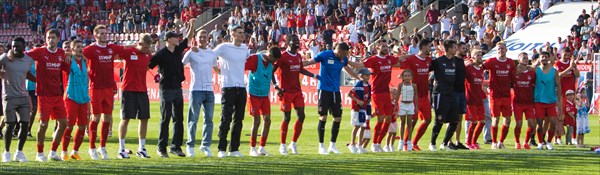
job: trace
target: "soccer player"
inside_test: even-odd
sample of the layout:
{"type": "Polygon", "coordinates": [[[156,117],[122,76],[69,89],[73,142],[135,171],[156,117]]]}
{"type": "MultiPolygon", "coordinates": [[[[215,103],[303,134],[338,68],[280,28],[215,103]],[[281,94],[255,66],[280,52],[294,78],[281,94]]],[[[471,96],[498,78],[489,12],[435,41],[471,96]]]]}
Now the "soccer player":
{"type": "Polygon", "coordinates": [[[63,80],[66,85],[66,91],[65,104],[67,111],[67,126],[62,137],[62,151],[61,155],[62,159],[66,161],[70,158],[77,160],[82,160],[78,153],[79,148],[83,140],[86,126],[88,123],[88,119],[87,112],[90,99],[88,91],[89,86],[88,85],[89,81],[87,73],[88,73],[87,62],[82,53],[83,47],[83,42],[80,40],[74,40],[69,44],[71,47],[71,57],[65,59],[71,59],[70,64],[66,64],[69,68],[63,72],[63,80]],[[76,124],[78,128],[73,139],[74,145],[70,155],[67,153],[72,131],[73,131],[76,124]]]}
{"type": "MultiPolygon", "coordinates": [[[[559,75],[561,80],[561,90],[562,88],[561,96],[566,100],[565,96],[567,90],[576,90],[576,79],[580,78],[580,73],[577,68],[576,61],[572,55],[571,51],[569,47],[563,47],[561,50],[561,56],[559,60],[554,62],[554,67],[559,71],[559,75]]],[[[575,122],[566,117],[558,117],[566,120],[564,121],[571,124],[575,124],[575,122]]],[[[558,144],[562,144],[561,138],[559,135],[556,139],[558,144]]],[[[563,122],[559,120],[559,127],[564,127],[560,123],[563,122]]],[[[571,137],[575,138],[574,131],[571,137]]],[[[564,101],[563,104],[567,104],[564,101]]],[[[562,114],[565,115],[567,114],[562,114]]],[[[565,136],[568,137],[570,136],[565,136]]]]}
{"type": "Polygon", "coordinates": [[[279,69],[278,76],[280,80],[278,84],[276,78],[272,78],[281,102],[282,100],[280,109],[284,112],[284,118],[280,127],[280,140],[281,144],[279,150],[282,155],[288,155],[288,148],[292,154],[298,154],[296,143],[301,133],[305,117],[304,106],[304,98],[299,79],[300,79],[299,74],[303,74],[307,76],[317,78],[316,75],[306,70],[302,65],[302,56],[298,52],[301,43],[297,35],[289,35],[286,42],[288,46],[287,50],[282,52],[281,57],[278,61],[273,64],[273,68],[274,72],[279,69]],[[286,140],[289,123],[291,119],[291,113],[292,105],[295,110],[298,118],[295,123],[291,144],[286,149],[286,140]]]}
{"type": "Polygon", "coordinates": [[[121,101],[121,120],[119,126],[119,144],[120,148],[117,157],[121,159],[129,158],[128,152],[125,148],[125,140],[130,119],[140,119],[138,130],[138,148],[136,154],[137,155],[142,158],[150,158],[147,153],[145,146],[148,119],[150,118],[149,103],[147,92],[147,87],[145,79],[148,69],[148,65],[152,56],[150,51],[153,41],[149,34],[143,34],[138,41],[137,46],[125,49],[119,55],[125,62],[123,77],[123,82],[120,87],[123,89],[121,101]]]}
{"type": "Polygon", "coordinates": [[[513,101],[513,108],[516,124],[514,129],[515,139],[515,148],[518,149],[524,148],[525,149],[530,149],[530,145],[528,142],[535,134],[534,132],[536,123],[535,114],[535,110],[533,94],[535,84],[536,80],[536,74],[534,70],[529,67],[529,62],[527,53],[523,52],[519,54],[519,64],[517,65],[513,85],[514,96],[513,101]],[[527,128],[523,145],[521,148],[520,141],[520,136],[522,125],[522,121],[524,115],[527,122],[527,128]]]}
{"type": "Polygon", "coordinates": [[[544,146],[549,150],[553,149],[551,141],[555,133],[557,118],[563,111],[556,111],[562,106],[561,83],[559,73],[552,65],[553,58],[549,52],[544,51],[540,53],[540,58],[536,64],[536,80],[534,92],[535,114],[537,119],[538,129],[537,131],[539,143],[537,149],[540,150],[544,148],[544,146]],[[548,132],[548,137],[547,142],[544,142],[544,137],[547,130],[548,132]]]}
{"type": "Polygon", "coordinates": [[[456,68],[452,58],[457,49],[457,42],[450,40],[444,42],[443,46],[446,54],[432,61],[429,70],[433,72],[435,81],[433,91],[434,106],[436,116],[434,125],[432,129],[432,134],[431,143],[429,147],[430,151],[436,151],[436,140],[443,125],[443,123],[449,123],[446,134],[440,147],[441,150],[447,149],[452,150],[456,150],[455,145],[448,144],[453,135],[459,121],[456,99],[455,86],[456,68]]]}
{"type": "MultiPolygon", "coordinates": [[[[374,128],[373,139],[373,144],[371,148],[372,152],[382,152],[381,143],[389,129],[392,118],[391,118],[393,111],[393,105],[391,101],[389,86],[390,86],[392,67],[400,67],[400,63],[397,58],[390,55],[388,55],[389,51],[386,39],[379,39],[376,43],[377,54],[366,59],[363,63],[364,67],[371,69],[373,80],[372,85],[373,87],[372,92],[375,111],[373,115],[377,116],[377,121],[374,128]]],[[[402,140],[399,144],[403,145],[402,140]]]]}
{"type": "Polygon", "coordinates": [[[351,124],[354,127],[352,131],[351,138],[351,143],[347,146],[352,154],[358,154],[367,152],[360,144],[358,144],[363,140],[365,129],[362,127],[365,123],[367,119],[367,114],[366,109],[368,104],[371,99],[371,86],[368,81],[370,77],[371,72],[367,69],[359,69],[358,75],[359,74],[362,80],[357,82],[353,88],[348,94],[348,97],[352,99],[351,124]],[[359,143],[356,142],[358,136],[359,143]]]}
{"type": "Polygon", "coordinates": [[[466,93],[467,115],[465,115],[465,120],[470,121],[467,130],[467,147],[473,150],[480,149],[478,144],[476,142],[479,135],[482,131],[485,125],[485,121],[484,100],[482,100],[486,98],[486,94],[483,90],[484,74],[483,69],[481,66],[483,62],[482,59],[482,51],[477,49],[471,52],[471,58],[472,56],[471,64],[465,67],[465,87],[466,93]]]}
{"type": "Polygon", "coordinates": [[[4,138],[4,146],[5,150],[2,157],[2,162],[8,162],[11,160],[10,149],[13,133],[12,133],[16,125],[20,125],[21,127],[18,136],[18,148],[14,156],[14,161],[27,162],[26,158],[22,151],[27,138],[28,127],[30,120],[30,114],[31,106],[29,96],[25,84],[27,73],[33,63],[33,59],[31,57],[24,54],[25,44],[25,40],[20,37],[15,37],[12,42],[12,50],[14,54],[14,58],[11,61],[6,53],[0,56],[0,66],[4,71],[2,78],[2,84],[4,88],[2,92],[2,102],[4,106],[3,110],[5,115],[4,120],[7,126],[4,138]]]}
{"type": "Polygon", "coordinates": [[[270,99],[269,101],[270,84],[273,74],[273,63],[277,61],[281,56],[281,50],[277,47],[270,47],[267,52],[261,52],[252,55],[245,61],[245,70],[249,70],[248,88],[250,107],[250,114],[253,118],[253,125],[251,129],[250,144],[251,147],[249,155],[255,157],[260,155],[267,156],[271,156],[265,149],[266,144],[268,137],[271,122],[270,115],[270,99]],[[256,140],[258,128],[260,127],[261,117],[264,122],[261,134],[260,145],[259,149],[256,151],[256,140]]]}
{"type": "Polygon", "coordinates": [[[208,33],[204,30],[197,31],[196,40],[198,47],[193,47],[191,51],[186,52],[183,59],[183,64],[190,64],[190,71],[191,79],[188,117],[187,132],[187,154],[190,158],[195,156],[194,149],[196,137],[196,127],[200,113],[200,109],[202,106],[204,113],[202,140],[202,146],[198,149],[201,151],[208,157],[212,157],[210,146],[212,142],[213,124],[214,102],[215,99],[213,89],[213,69],[218,75],[219,72],[216,53],[208,47],[208,33]]]}
{"type": "Polygon", "coordinates": [[[462,125],[462,116],[467,112],[467,108],[465,90],[465,62],[464,58],[466,57],[468,52],[466,43],[462,42],[458,42],[458,49],[453,59],[455,63],[457,73],[456,71],[455,89],[457,92],[457,97],[459,120],[455,133],[455,143],[450,142],[449,144],[453,144],[459,149],[470,149],[463,145],[460,141],[460,137],[462,125]]]}
{"type": "Polygon", "coordinates": [[[501,149],[505,148],[503,141],[507,136],[510,125],[510,117],[512,113],[511,97],[510,90],[513,80],[515,65],[513,61],[506,57],[506,46],[504,42],[498,42],[497,47],[498,57],[490,58],[484,62],[483,67],[490,72],[490,88],[492,120],[492,149],[501,149]],[[504,122],[502,128],[500,143],[499,144],[497,138],[499,118],[500,116],[504,117],[504,122]]]}
{"type": "Polygon", "coordinates": [[[88,68],[91,104],[91,112],[93,115],[89,124],[88,133],[90,145],[89,154],[93,161],[98,159],[98,153],[100,153],[103,159],[109,159],[108,154],[105,148],[112,120],[112,115],[114,99],[114,95],[117,91],[116,84],[114,80],[114,67],[113,63],[116,58],[122,51],[124,47],[114,44],[108,44],[106,26],[102,25],[97,25],[93,31],[93,35],[96,41],[96,42],[88,46],[83,49],[83,55],[88,61],[88,68]],[[100,134],[100,150],[96,150],[96,141],[98,125],[100,121],[102,119],[100,134]]]}
{"type": "Polygon", "coordinates": [[[412,126],[411,130],[413,130],[417,123],[417,119],[421,119],[423,121],[419,126],[412,142],[414,150],[419,151],[421,150],[417,143],[426,131],[431,121],[431,104],[429,96],[429,68],[431,64],[432,60],[430,56],[432,44],[430,40],[424,39],[419,41],[418,45],[419,49],[418,53],[415,55],[410,55],[406,58],[400,57],[402,69],[408,69],[412,71],[413,79],[413,83],[417,85],[418,99],[416,103],[417,107],[412,119],[412,126]]]}
{"type": "Polygon", "coordinates": [[[222,104],[221,125],[220,123],[218,135],[219,136],[218,153],[218,157],[223,158],[227,156],[225,152],[227,149],[227,137],[233,118],[233,123],[231,135],[231,140],[229,152],[228,156],[239,157],[245,157],[239,151],[240,139],[246,104],[247,93],[244,80],[244,71],[246,59],[249,57],[248,46],[243,43],[246,36],[242,27],[236,26],[231,29],[232,42],[228,43],[223,43],[217,46],[214,50],[219,59],[219,64],[221,72],[220,76],[224,79],[221,84],[222,96],[221,100],[222,104]]]}
{"type": "Polygon", "coordinates": [[[334,50],[327,50],[320,53],[314,58],[308,61],[303,62],[304,66],[320,63],[319,82],[318,86],[319,94],[319,110],[318,112],[320,116],[318,125],[319,145],[318,153],[326,156],[330,152],[337,154],[341,154],[341,152],[337,149],[335,145],[339,131],[342,116],[340,86],[341,73],[342,67],[352,78],[359,79],[355,72],[349,67],[360,68],[365,66],[361,63],[349,62],[347,57],[349,53],[350,48],[348,44],[341,42],[343,43],[336,43],[334,50]],[[328,149],[325,148],[324,143],[325,126],[328,112],[334,117],[334,121],[332,125],[331,134],[331,141],[328,149]]]}
{"type": "MultiPolygon", "coordinates": [[[[398,89],[393,99],[392,103],[397,106],[398,111],[397,115],[401,118],[400,125],[400,133],[401,141],[398,147],[398,151],[412,151],[413,147],[411,142],[412,130],[412,117],[416,114],[415,109],[418,109],[418,104],[414,103],[418,100],[418,89],[416,85],[413,81],[412,71],[406,68],[401,75],[403,81],[398,85],[398,89]]],[[[394,150],[393,148],[390,144],[390,149],[394,150]]]]}

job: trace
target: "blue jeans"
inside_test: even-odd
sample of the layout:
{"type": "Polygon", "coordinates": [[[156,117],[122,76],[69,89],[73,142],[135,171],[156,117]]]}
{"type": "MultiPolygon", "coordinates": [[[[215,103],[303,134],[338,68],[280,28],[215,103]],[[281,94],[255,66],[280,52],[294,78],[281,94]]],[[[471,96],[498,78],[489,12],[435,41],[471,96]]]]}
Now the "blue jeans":
{"type": "Polygon", "coordinates": [[[110,31],[113,33],[117,33],[118,31],[118,27],[116,23],[114,24],[110,24],[110,31]]]}
{"type": "Polygon", "coordinates": [[[203,129],[202,138],[202,146],[210,147],[212,140],[213,125],[214,101],[215,97],[213,91],[192,91],[190,96],[189,103],[188,122],[188,126],[187,143],[186,141],[187,146],[192,148],[195,146],[196,134],[196,126],[199,118],[200,112],[200,108],[203,107],[204,117],[203,129]]]}

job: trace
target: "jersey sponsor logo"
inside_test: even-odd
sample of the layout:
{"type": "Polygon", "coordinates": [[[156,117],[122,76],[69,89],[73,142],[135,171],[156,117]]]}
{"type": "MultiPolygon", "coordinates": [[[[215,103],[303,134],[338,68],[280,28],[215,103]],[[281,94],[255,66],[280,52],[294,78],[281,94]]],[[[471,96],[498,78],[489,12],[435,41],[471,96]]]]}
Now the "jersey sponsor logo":
{"type": "Polygon", "coordinates": [[[455,69],[445,69],[445,73],[447,73],[449,75],[454,75],[455,71],[455,69]]]}
{"type": "Polygon", "coordinates": [[[427,68],[419,68],[418,70],[417,68],[417,73],[422,74],[428,74],[429,73],[429,69],[427,68]]]}
{"type": "Polygon", "coordinates": [[[46,62],[46,69],[51,70],[56,70],[60,68],[61,67],[61,63],[58,63],[46,62]]]}
{"type": "Polygon", "coordinates": [[[517,81],[517,86],[520,87],[529,87],[530,83],[530,81],[517,81]]]}
{"type": "Polygon", "coordinates": [[[481,78],[475,78],[473,79],[475,84],[481,84],[483,81],[483,79],[481,78]]]}
{"type": "Polygon", "coordinates": [[[109,56],[98,56],[99,61],[102,62],[107,62],[111,60],[112,59],[112,55],[107,55],[109,56]]]}
{"type": "Polygon", "coordinates": [[[496,70],[496,74],[500,76],[508,75],[510,71],[508,70],[496,70]]]}
{"type": "Polygon", "coordinates": [[[301,67],[301,65],[291,65],[290,68],[291,71],[296,71],[300,69],[301,67]]]}
{"type": "Polygon", "coordinates": [[[391,66],[389,65],[385,65],[387,66],[380,66],[380,71],[384,71],[389,72],[391,70],[391,66]]]}

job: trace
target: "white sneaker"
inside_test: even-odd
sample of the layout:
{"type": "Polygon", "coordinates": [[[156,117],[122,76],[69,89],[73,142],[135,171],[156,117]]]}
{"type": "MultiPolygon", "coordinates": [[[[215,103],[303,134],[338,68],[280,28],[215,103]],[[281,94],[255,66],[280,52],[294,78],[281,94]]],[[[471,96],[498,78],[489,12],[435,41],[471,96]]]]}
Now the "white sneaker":
{"type": "Polygon", "coordinates": [[[544,144],[545,143],[539,143],[537,147],[538,150],[543,150],[544,144]]]}
{"type": "Polygon", "coordinates": [[[36,161],[41,162],[46,162],[47,160],[45,156],[44,157],[44,153],[37,153],[36,157],[36,161]]]}
{"type": "Polygon", "coordinates": [[[186,148],[187,156],[192,158],[196,156],[195,155],[194,148],[192,147],[187,146],[186,148]]]}
{"type": "Polygon", "coordinates": [[[280,154],[284,155],[288,155],[289,154],[287,149],[286,144],[281,144],[279,150],[280,154]]]}
{"type": "Polygon", "coordinates": [[[16,161],[22,162],[26,162],[28,161],[22,151],[17,151],[14,156],[13,160],[16,161]]]}
{"type": "Polygon", "coordinates": [[[360,151],[353,145],[351,144],[347,146],[351,153],[354,154],[360,154],[360,151]]]}
{"type": "Polygon", "coordinates": [[[128,155],[128,151],[124,150],[122,150],[118,153],[117,157],[120,159],[128,159],[131,157],[128,155]]]}
{"type": "Polygon", "coordinates": [[[64,161],[54,152],[50,152],[48,156],[48,159],[55,161],[64,161]]]}
{"type": "Polygon", "coordinates": [[[406,143],[407,147],[407,151],[412,151],[413,147],[412,143],[410,142],[412,141],[407,141],[406,143]]]}
{"type": "Polygon", "coordinates": [[[398,150],[399,151],[403,151],[403,148],[406,143],[401,139],[400,139],[398,147],[397,151],[398,150]]]}
{"type": "Polygon", "coordinates": [[[298,154],[297,147],[295,143],[293,141],[292,144],[289,145],[288,148],[291,152],[291,154],[298,154]]]}
{"type": "Polygon", "coordinates": [[[98,151],[97,153],[96,149],[89,149],[89,150],[88,152],[92,160],[99,160],[98,151]]]}
{"type": "Polygon", "coordinates": [[[429,150],[434,152],[438,150],[436,150],[436,145],[434,145],[430,144],[429,146],[429,150]]]}
{"type": "Polygon", "coordinates": [[[499,144],[498,142],[497,148],[500,149],[505,149],[506,148],[502,142],[500,142],[499,144]]]}
{"type": "Polygon", "coordinates": [[[229,155],[227,156],[233,157],[237,157],[242,158],[245,156],[243,154],[238,151],[233,151],[235,152],[229,152],[229,155]]]}
{"type": "Polygon", "coordinates": [[[390,152],[389,147],[388,145],[387,145],[383,147],[382,150],[384,152],[390,152]]]}
{"type": "Polygon", "coordinates": [[[259,155],[259,154],[256,149],[255,147],[251,147],[250,149],[249,156],[256,157],[260,156],[259,155]]]}
{"type": "Polygon", "coordinates": [[[373,144],[371,148],[371,151],[376,153],[381,152],[383,151],[380,144],[373,144]]]}
{"type": "Polygon", "coordinates": [[[331,142],[333,143],[330,143],[330,145],[328,149],[328,153],[329,152],[336,154],[342,154],[342,152],[341,152],[336,148],[335,143],[331,142]]]}
{"type": "Polygon", "coordinates": [[[324,148],[324,144],[320,143],[319,145],[318,152],[319,154],[324,155],[328,155],[329,153],[325,147],[324,148]]]}
{"type": "Polygon", "coordinates": [[[100,154],[102,158],[102,159],[107,160],[109,159],[108,154],[105,148],[100,148],[98,151],[100,154]]]}
{"type": "Polygon", "coordinates": [[[558,145],[562,145],[563,144],[561,139],[556,139],[556,142],[554,142],[558,145]]]}
{"type": "Polygon", "coordinates": [[[210,148],[211,147],[202,146],[198,149],[201,151],[206,155],[204,156],[211,157],[213,156],[211,151],[210,148]]]}
{"type": "Polygon", "coordinates": [[[363,153],[368,153],[368,150],[362,147],[359,147],[360,152],[363,153]]]}
{"type": "Polygon", "coordinates": [[[544,146],[546,146],[548,150],[553,150],[553,147],[551,143],[548,143],[544,146]]]}
{"type": "Polygon", "coordinates": [[[498,143],[494,143],[494,141],[491,145],[491,149],[494,150],[498,149],[498,143]]]}
{"type": "Polygon", "coordinates": [[[9,162],[11,161],[10,157],[11,158],[10,152],[5,151],[3,154],[2,158],[2,162],[9,162]]]}
{"type": "Polygon", "coordinates": [[[264,147],[262,146],[260,146],[258,150],[259,155],[266,156],[272,156],[272,154],[268,153],[264,147]]]}
{"type": "Polygon", "coordinates": [[[443,143],[439,146],[439,150],[447,150],[447,149],[444,143],[443,143]]]}
{"type": "Polygon", "coordinates": [[[218,151],[218,158],[224,158],[228,155],[226,155],[225,151],[218,151]]]}

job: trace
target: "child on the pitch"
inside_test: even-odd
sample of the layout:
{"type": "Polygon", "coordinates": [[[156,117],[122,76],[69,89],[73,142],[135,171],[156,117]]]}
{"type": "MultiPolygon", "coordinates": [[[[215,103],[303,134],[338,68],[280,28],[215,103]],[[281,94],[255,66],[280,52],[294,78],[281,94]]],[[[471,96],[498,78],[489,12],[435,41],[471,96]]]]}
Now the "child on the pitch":
{"type": "Polygon", "coordinates": [[[413,115],[416,115],[415,109],[418,109],[416,101],[418,101],[417,89],[416,84],[412,83],[412,73],[410,69],[405,69],[402,73],[402,82],[398,86],[398,90],[393,99],[393,104],[399,104],[398,107],[399,110],[397,114],[400,119],[400,128],[402,139],[398,147],[398,150],[408,151],[412,151],[413,144],[411,143],[412,127],[412,123],[413,115]]]}
{"type": "MultiPolygon", "coordinates": [[[[399,109],[398,108],[397,102],[392,105],[396,106],[394,107],[392,116],[390,124],[388,131],[388,134],[386,139],[387,143],[385,147],[384,145],[383,152],[394,152],[393,146],[396,138],[398,128],[397,121],[396,117],[400,117],[397,114],[397,113],[399,109]]],[[[390,88],[390,99],[394,99],[395,96],[398,90],[394,88],[390,88]]],[[[402,136],[404,132],[404,128],[402,128],[400,132],[402,136]]],[[[400,143],[403,144],[402,140],[400,143]]]]}
{"type": "Polygon", "coordinates": [[[590,133],[590,129],[589,125],[588,114],[589,107],[587,105],[587,99],[585,99],[586,95],[586,89],[580,89],[579,94],[578,93],[576,102],[578,107],[577,111],[576,120],[576,129],[577,139],[576,137],[577,143],[577,148],[584,148],[584,134],[586,134],[590,133]]]}
{"type": "Polygon", "coordinates": [[[363,153],[369,152],[366,149],[369,143],[371,138],[370,121],[372,112],[372,108],[370,103],[371,102],[367,103],[366,112],[366,120],[365,124],[361,126],[361,131],[360,133],[362,137],[362,139],[359,139],[359,150],[363,153]]]}
{"type": "Polygon", "coordinates": [[[563,132],[564,134],[564,129],[565,125],[568,128],[567,131],[571,131],[565,135],[567,139],[566,140],[566,144],[568,145],[572,145],[572,141],[569,138],[575,124],[576,116],[577,112],[575,100],[575,92],[572,90],[567,90],[565,94],[566,99],[562,109],[563,111],[563,117],[564,125],[560,125],[556,126],[559,128],[563,128],[563,132]]]}
{"type": "Polygon", "coordinates": [[[358,72],[362,81],[357,82],[353,89],[348,93],[348,97],[352,99],[351,123],[354,127],[352,131],[351,138],[351,142],[348,146],[350,152],[354,154],[358,153],[362,153],[365,149],[359,146],[356,141],[357,136],[361,142],[363,139],[365,130],[363,126],[364,126],[367,120],[367,106],[370,102],[371,98],[371,87],[369,83],[369,80],[371,72],[367,69],[362,69],[358,72]]]}

